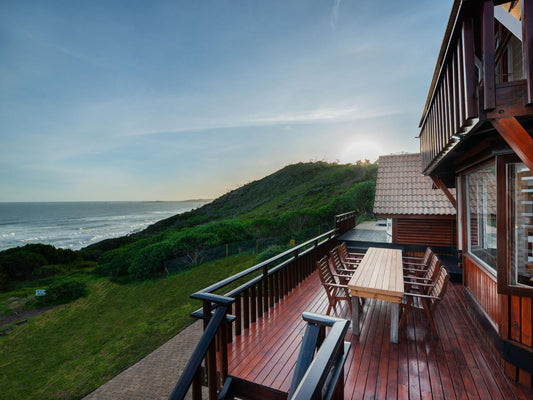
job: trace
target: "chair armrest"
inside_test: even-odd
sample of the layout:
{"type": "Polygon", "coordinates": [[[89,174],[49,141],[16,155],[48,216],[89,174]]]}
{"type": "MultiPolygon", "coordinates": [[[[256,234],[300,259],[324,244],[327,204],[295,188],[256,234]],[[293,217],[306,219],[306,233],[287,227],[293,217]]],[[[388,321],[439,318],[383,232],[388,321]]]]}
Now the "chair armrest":
{"type": "Polygon", "coordinates": [[[403,255],[402,260],[406,261],[407,260],[419,260],[417,261],[423,260],[423,257],[416,257],[404,256],[403,255]]]}
{"type": "Polygon", "coordinates": [[[341,269],[337,269],[337,272],[344,272],[350,275],[351,276],[356,271],[353,269],[345,269],[339,268],[341,269]]]}
{"type": "Polygon", "coordinates": [[[432,296],[415,293],[414,293],[407,292],[403,294],[406,296],[415,297],[421,298],[434,299],[439,299],[439,297],[432,296]]]}
{"type": "MultiPolygon", "coordinates": [[[[426,278],[414,276],[406,276],[408,277],[404,277],[404,282],[408,280],[417,281],[422,281],[431,282],[431,280],[430,278],[426,278]]],[[[415,281],[414,283],[416,283],[415,281]]]]}
{"type": "Polygon", "coordinates": [[[322,285],[332,287],[342,288],[346,288],[347,290],[347,285],[338,284],[328,283],[322,283],[322,285]]]}
{"type": "Polygon", "coordinates": [[[423,272],[427,270],[427,268],[422,268],[418,269],[414,268],[403,268],[404,273],[405,271],[410,272],[423,272]]]}
{"type": "Polygon", "coordinates": [[[417,266],[415,265],[422,266],[426,266],[427,268],[427,264],[421,263],[415,263],[403,262],[403,265],[410,266],[417,266]]]}

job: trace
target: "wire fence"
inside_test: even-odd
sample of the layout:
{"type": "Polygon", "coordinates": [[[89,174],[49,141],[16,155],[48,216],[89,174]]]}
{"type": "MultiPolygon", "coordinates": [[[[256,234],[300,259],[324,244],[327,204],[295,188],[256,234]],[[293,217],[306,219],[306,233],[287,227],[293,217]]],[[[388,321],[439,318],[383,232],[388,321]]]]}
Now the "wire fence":
{"type": "Polygon", "coordinates": [[[288,247],[296,245],[319,235],[332,229],[330,225],[325,224],[308,228],[294,235],[289,234],[273,237],[260,238],[237,242],[229,243],[214,248],[200,249],[183,256],[170,260],[165,261],[165,267],[169,274],[171,274],[188,269],[202,263],[213,261],[235,255],[244,254],[253,254],[258,255],[267,250],[273,246],[284,246],[288,247]]]}

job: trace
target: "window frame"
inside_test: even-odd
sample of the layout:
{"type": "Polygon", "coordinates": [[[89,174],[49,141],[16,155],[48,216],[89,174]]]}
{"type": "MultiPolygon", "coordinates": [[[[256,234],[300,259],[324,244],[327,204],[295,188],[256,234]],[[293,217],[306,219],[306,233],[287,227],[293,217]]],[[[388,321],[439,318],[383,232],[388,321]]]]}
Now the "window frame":
{"type": "Polygon", "coordinates": [[[500,253],[499,248],[501,244],[499,240],[501,223],[498,217],[501,213],[497,212],[496,215],[496,243],[497,261],[495,267],[491,266],[471,251],[471,236],[470,211],[469,202],[470,198],[468,185],[469,181],[468,176],[469,175],[488,167],[493,166],[495,167],[496,179],[496,207],[497,211],[500,210],[499,197],[499,176],[497,159],[493,157],[462,172],[462,179],[464,190],[462,197],[464,197],[464,220],[465,227],[464,231],[465,235],[463,252],[467,254],[470,259],[475,262],[478,267],[495,280],[498,281],[500,260],[499,253],[500,253]]]}
{"type": "Polygon", "coordinates": [[[497,157],[497,175],[498,195],[497,204],[498,210],[504,211],[497,214],[497,225],[503,224],[502,229],[498,229],[498,247],[500,250],[500,242],[502,251],[498,251],[498,276],[497,285],[499,294],[503,294],[524,297],[533,297],[533,287],[517,284],[512,284],[511,272],[512,274],[511,256],[514,231],[511,223],[513,195],[511,192],[510,183],[508,177],[508,164],[523,163],[517,155],[506,155],[497,157]]]}

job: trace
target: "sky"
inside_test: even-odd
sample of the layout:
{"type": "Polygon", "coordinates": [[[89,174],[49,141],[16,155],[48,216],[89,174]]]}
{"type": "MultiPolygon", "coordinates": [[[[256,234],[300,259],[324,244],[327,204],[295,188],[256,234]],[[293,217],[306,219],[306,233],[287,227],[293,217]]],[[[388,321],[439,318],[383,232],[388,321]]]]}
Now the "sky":
{"type": "Polygon", "coordinates": [[[418,126],[453,0],[306,0],[72,1],[39,1],[1,0],[0,5],[0,201],[51,201],[176,200],[214,198],[292,163],[314,161],[353,163],[361,159],[377,160],[378,155],[419,151],[418,126]]]}

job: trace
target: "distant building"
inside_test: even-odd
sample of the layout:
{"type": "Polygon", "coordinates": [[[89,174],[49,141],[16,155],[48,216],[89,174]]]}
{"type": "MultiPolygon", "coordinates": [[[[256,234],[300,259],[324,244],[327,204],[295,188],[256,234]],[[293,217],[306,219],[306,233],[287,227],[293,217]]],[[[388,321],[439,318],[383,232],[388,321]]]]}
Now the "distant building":
{"type": "MultiPolygon", "coordinates": [[[[406,245],[436,246],[445,247],[455,247],[457,242],[456,225],[456,211],[453,205],[443,192],[437,188],[431,178],[421,175],[422,162],[420,154],[382,155],[378,161],[378,171],[374,207],[374,215],[379,218],[386,218],[392,222],[391,234],[392,238],[392,243],[406,245]]],[[[452,189],[449,194],[454,201],[455,191],[452,189]]]]}

